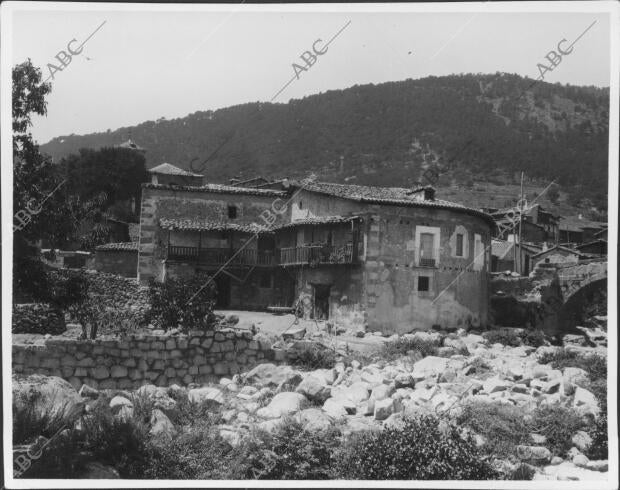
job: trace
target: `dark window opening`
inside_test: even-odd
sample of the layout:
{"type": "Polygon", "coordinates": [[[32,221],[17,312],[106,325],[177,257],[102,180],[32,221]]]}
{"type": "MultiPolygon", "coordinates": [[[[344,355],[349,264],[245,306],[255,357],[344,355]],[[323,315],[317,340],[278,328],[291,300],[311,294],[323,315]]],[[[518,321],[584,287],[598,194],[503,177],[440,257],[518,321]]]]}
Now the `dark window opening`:
{"type": "Polygon", "coordinates": [[[237,207],[235,206],[228,206],[228,217],[229,219],[233,219],[237,218],[237,207]]]}
{"type": "Polygon", "coordinates": [[[303,208],[303,204],[302,201],[299,201],[298,207],[300,208],[298,209],[302,209],[303,208]]]}
{"type": "Polygon", "coordinates": [[[463,242],[464,238],[463,234],[457,234],[456,237],[456,255],[460,257],[464,256],[463,255],[463,242]]]}
{"type": "Polygon", "coordinates": [[[426,276],[419,276],[418,279],[418,291],[429,291],[430,283],[430,278],[426,276]]]}
{"type": "Polygon", "coordinates": [[[272,286],[272,277],[271,273],[265,272],[261,274],[260,278],[259,287],[262,288],[271,288],[272,286]]]}

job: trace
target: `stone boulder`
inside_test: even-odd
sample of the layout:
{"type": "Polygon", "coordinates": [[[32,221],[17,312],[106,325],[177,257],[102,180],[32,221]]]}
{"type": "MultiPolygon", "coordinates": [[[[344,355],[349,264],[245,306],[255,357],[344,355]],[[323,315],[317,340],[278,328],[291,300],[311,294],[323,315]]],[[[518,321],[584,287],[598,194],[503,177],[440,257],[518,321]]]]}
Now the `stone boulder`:
{"type": "Polygon", "coordinates": [[[37,416],[42,416],[46,414],[52,416],[58,416],[73,421],[84,412],[85,403],[72,385],[67,381],[59,377],[52,376],[34,375],[23,376],[19,375],[12,375],[12,391],[14,411],[32,409],[37,416]]]}
{"type": "Polygon", "coordinates": [[[303,402],[306,401],[306,397],[300,393],[288,392],[283,392],[275,395],[271,401],[267,406],[260,409],[256,412],[257,416],[270,419],[273,418],[278,418],[298,412],[301,408],[303,402]]]}
{"type": "Polygon", "coordinates": [[[169,419],[161,410],[157,409],[153,409],[151,416],[150,423],[151,425],[150,434],[155,437],[158,438],[170,439],[177,433],[176,429],[172,423],[169,419]]]}
{"type": "Polygon", "coordinates": [[[580,451],[585,452],[589,449],[593,441],[591,437],[587,432],[583,431],[577,431],[571,440],[575,447],[577,447],[580,451]]]}
{"type": "Polygon", "coordinates": [[[395,402],[391,398],[388,398],[376,401],[375,400],[374,412],[374,416],[376,420],[385,420],[391,415],[395,412],[395,402]]]}
{"type": "Polygon", "coordinates": [[[188,392],[188,397],[190,401],[195,403],[214,402],[220,405],[224,403],[224,399],[223,392],[219,388],[211,387],[194,388],[188,392]]]}
{"type": "Polygon", "coordinates": [[[289,366],[284,365],[278,366],[271,363],[264,363],[255,367],[250,371],[243,375],[243,379],[248,383],[256,386],[265,387],[275,387],[287,385],[294,389],[302,380],[300,373],[289,366]]]}
{"type": "Polygon", "coordinates": [[[355,405],[367,400],[369,397],[370,384],[362,381],[354,383],[347,387],[340,386],[332,389],[332,397],[337,398],[350,400],[355,405]]]}
{"type": "Polygon", "coordinates": [[[305,378],[299,385],[296,390],[296,392],[300,393],[312,401],[322,403],[331,396],[331,388],[326,383],[324,378],[320,378],[311,374],[305,378]]]}
{"type": "Polygon", "coordinates": [[[576,387],[573,402],[573,407],[581,413],[585,415],[590,415],[596,418],[600,412],[600,408],[598,404],[597,400],[594,394],[589,391],[585,389],[580,387],[576,387]]]}
{"type": "Polygon", "coordinates": [[[412,376],[416,381],[424,379],[431,376],[437,376],[444,372],[448,367],[450,363],[450,359],[433,356],[428,356],[415,363],[412,376]]]}
{"type": "Polygon", "coordinates": [[[552,456],[550,450],[542,446],[532,446],[520,445],[516,447],[517,456],[523,461],[528,461],[537,463],[550,462],[552,456]]]}
{"type": "Polygon", "coordinates": [[[301,411],[296,415],[297,419],[306,431],[315,431],[326,430],[332,425],[333,421],[329,414],[318,408],[310,408],[301,411]]]}
{"type": "Polygon", "coordinates": [[[326,400],[322,407],[325,412],[333,418],[336,419],[343,417],[349,414],[353,414],[357,412],[356,404],[350,400],[346,398],[341,397],[335,398],[333,397],[326,400]]]}

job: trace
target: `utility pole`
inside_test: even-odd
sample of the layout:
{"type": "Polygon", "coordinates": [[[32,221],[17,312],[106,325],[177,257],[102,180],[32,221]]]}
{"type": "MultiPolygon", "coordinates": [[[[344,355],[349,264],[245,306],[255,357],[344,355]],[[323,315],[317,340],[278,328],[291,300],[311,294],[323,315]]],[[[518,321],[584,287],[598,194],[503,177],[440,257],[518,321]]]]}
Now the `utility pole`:
{"type": "Polygon", "coordinates": [[[521,174],[520,199],[519,204],[519,232],[518,241],[519,245],[518,258],[519,258],[518,263],[519,268],[518,270],[521,275],[522,269],[521,258],[522,254],[521,250],[522,228],[523,201],[524,198],[523,193],[523,184],[524,174],[522,171],[521,174]]]}

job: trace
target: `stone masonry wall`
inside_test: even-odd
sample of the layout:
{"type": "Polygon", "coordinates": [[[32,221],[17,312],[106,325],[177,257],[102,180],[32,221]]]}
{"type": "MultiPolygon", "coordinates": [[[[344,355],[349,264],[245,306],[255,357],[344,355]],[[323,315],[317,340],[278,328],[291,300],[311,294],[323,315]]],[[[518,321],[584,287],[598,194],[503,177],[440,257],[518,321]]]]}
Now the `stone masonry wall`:
{"type": "Polygon", "coordinates": [[[12,356],[13,372],[19,374],[40,374],[63,377],[78,389],[84,384],[100,389],[134,389],[144,384],[155,384],[159,386],[199,384],[209,382],[247,370],[262,362],[280,362],[286,359],[285,351],[273,350],[270,343],[260,340],[255,340],[249,331],[221,330],[214,332],[194,331],[187,335],[149,335],[139,334],[116,340],[94,340],[50,339],[43,345],[13,345],[12,356]]]}

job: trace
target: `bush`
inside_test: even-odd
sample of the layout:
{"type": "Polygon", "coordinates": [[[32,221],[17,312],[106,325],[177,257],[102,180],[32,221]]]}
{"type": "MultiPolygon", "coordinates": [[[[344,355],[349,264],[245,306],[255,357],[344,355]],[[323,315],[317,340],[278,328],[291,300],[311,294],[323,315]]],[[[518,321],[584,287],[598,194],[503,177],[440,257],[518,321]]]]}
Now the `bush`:
{"type": "Polygon", "coordinates": [[[225,479],[230,478],[230,473],[234,469],[230,455],[232,448],[217,432],[212,425],[205,423],[192,425],[191,430],[180,433],[164,444],[151,444],[148,449],[144,471],[139,478],[152,479],[225,479]]]}
{"type": "Polygon", "coordinates": [[[416,351],[420,353],[422,357],[433,356],[437,355],[438,349],[440,345],[440,341],[430,340],[414,337],[401,337],[396,340],[388,342],[383,345],[382,352],[382,358],[389,360],[404,356],[406,356],[408,351],[416,351]]]}
{"type": "Polygon", "coordinates": [[[545,335],[541,330],[531,330],[518,331],[510,329],[504,329],[500,330],[494,330],[486,332],[482,335],[489,344],[500,343],[506,346],[517,347],[521,345],[526,345],[535,347],[539,347],[546,344],[545,335]]]}
{"type": "Polygon", "coordinates": [[[534,410],[529,431],[543,435],[547,437],[546,447],[550,449],[553,453],[562,456],[573,446],[571,439],[576,432],[584,428],[584,423],[582,418],[575,410],[568,408],[556,406],[542,406],[534,410]]]}
{"type": "Polygon", "coordinates": [[[494,454],[499,458],[510,458],[516,453],[515,447],[520,444],[527,444],[529,440],[529,428],[524,419],[523,411],[515,406],[497,403],[476,402],[464,405],[461,413],[457,418],[457,423],[469,428],[484,437],[486,441],[482,449],[489,454],[494,454]]]}
{"type": "Polygon", "coordinates": [[[322,480],[335,478],[334,469],[334,456],[340,443],[340,432],[334,428],[323,431],[305,431],[297,421],[287,419],[272,433],[257,431],[239,447],[234,450],[233,457],[238,462],[236,474],[230,477],[241,479],[303,479],[322,480]]]}
{"type": "Polygon", "coordinates": [[[562,455],[572,446],[571,439],[575,432],[582,429],[584,425],[582,418],[573,409],[552,406],[540,407],[528,414],[518,407],[497,403],[483,403],[478,402],[465,405],[457,421],[477,433],[485,437],[486,441],[482,449],[488,454],[493,454],[500,458],[514,459],[516,452],[516,446],[522,444],[531,445],[530,433],[536,433],[547,437],[546,446],[555,454],[562,455]]]}
{"type": "Polygon", "coordinates": [[[401,428],[387,428],[379,432],[370,432],[353,435],[341,451],[338,467],[342,477],[350,479],[392,480],[480,480],[497,478],[498,474],[478,451],[472,438],[462,435],[460,429],[455,426],[446,424],[433,416],[424,416],[406,420],[401,428]]]}
{"type": "Polygon", "coordinates": [[[50,273],[50,302],[66,311],[72,306],[81,304],[86,300],[89,288],[89,284],[83,275],[76,273],[68,273],[64,275],[52,273],[50,273]]]}
{"type": "Polygon", "coordinates": [[[171,278],[162,283],[151,279],[148,292],[151,308],[147,316],[149,320],[165,330],[180,327],[185,331],[193,329],[214,329],[215,319],[212,311],[215,304],[216,292],[215,283],[208,275],[199,274],[189,279],[171,278]]]}
{"type": "Polygon", "coordinates": [[[321,369],[330,369],[334,367],[336,363],[336,353],[331,349],[319,344],[313,343],[304,343],[302,348],[295,349],[297,356],[291,364],[310,370],[321,369]]]}
{"type": "Polygon", "coordinates": [[[505,329],[501,330],[494,330],[483,333],[483,337],[487,342],[488,344],[492,344],[499,343],[506,346],[516,347],[521,345],[521,337],[515,331],[510,329],[505,329]]]}
{"type": "Polygon", "coordinates": [[[561,349],[553,353],[545,353],[539,360],[540,363],[546,364],[550,363],[554,369],[563,369],[566,367],[577,367],[585,370],[588,374],[592,382],[596,382],[602,380],[607,381],[607,359],[597,354],[585,355],[565,349],[561,349]]]}
{"type": "Polygon", "coordinates": [[[106,306],[95,298],[89,298],[82,303],[74,305],[70,308],[71,314],[78,320],[82,327],[81,339],[96,339],[98,335],[105,335],[134,332],[140,327],[141,319],[141,313],[121,306],[115,307],[106,306]]]}
{"type": "Polygon", "coordinates": [[[586,454],[587,457],[594,460],[608,459],[608,418],[605,404],[605,409],[596,421],[593,427],[590,428],[589,433],[592,438],[592,444],[586,454]]]}
{"type": "Polygon", "coordinates": [[[536,472],[535,468],[530,465],[526,464],[520,464],[517,468],[508,475],[507,480],[532,480],[536,472]]]}

